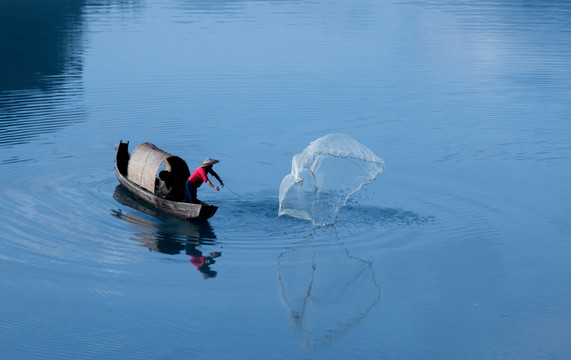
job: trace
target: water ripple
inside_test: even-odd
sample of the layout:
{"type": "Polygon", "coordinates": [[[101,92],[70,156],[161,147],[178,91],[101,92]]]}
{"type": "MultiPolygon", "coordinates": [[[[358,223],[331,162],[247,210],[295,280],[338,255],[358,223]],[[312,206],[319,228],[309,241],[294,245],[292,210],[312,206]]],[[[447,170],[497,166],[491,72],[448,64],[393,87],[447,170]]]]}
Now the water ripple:
{"type": "Polygon", "coordinates": [[[77,79],[70,80],[66,83],[46,91],[32,90],[9,92],[0,92],[0,148],[28,142],[40,135],[54,132],[84,120],[86,115],[84,107],[80,101],[83,88],[77,79]]]}
{"type": "Polygon", "coordinates": [[[17,188],[12,187],[4,195],[5,201],[0,204],[7,215],[4,236],[9,240],[10,246],[20,250],[20,256],[27,259],[37,256],[57,262],[94,260],[104,263],[120,263],[134,259],[127,250],[132,244],[125,240],[125,230],[116,223],[108,221],[108,214],[113,200],[103,197],[114,185],[114,179],[101,172],[88,175],[79,175],[73,171],[55,176],[40,176],[21,183],[17,188]]]}

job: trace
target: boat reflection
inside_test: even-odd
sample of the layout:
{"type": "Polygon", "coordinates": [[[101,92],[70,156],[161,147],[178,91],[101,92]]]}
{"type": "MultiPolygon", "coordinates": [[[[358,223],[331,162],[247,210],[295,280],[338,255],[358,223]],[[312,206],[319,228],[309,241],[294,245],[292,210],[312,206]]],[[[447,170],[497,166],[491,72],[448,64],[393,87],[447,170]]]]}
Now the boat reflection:
{"type": "Polygon", "coordinates": [[[289,312],[290,320],[298,332],[304,345],[308,347],[323,345],[341,337],[368,315],[380,300],[380,288],[376,282],[371,263],[353,256],[339,243],[334,227],[317,228],[308,239],[295,245],[288,251],[281,254],[278,259],[278,288],[282,302],[289,312]]]}
{"type": "Polygon", "coordinates": [[[135,230],[132,239],[140,243],[150,251],[171,255],[176,255],[183,252],[190,256],[189,262],[195,266],[202,274],[205,279],[217,277],[217,272],[211,267],[222,254],[216,251],[210,251],[203,253],[205,247],[214,247],[216,243],[216,235],[207,220],[187,220],[150,208],[129,193],[122,185],[118,185],[115,190],[113,196],[118,202],[142,214],[138,215],[134,212],[126,212],[120,209],[112,209],[111,215],[132,224],[135,230]],[[143,214],[151,215],[153,218],[145,218],[143,214]]]}

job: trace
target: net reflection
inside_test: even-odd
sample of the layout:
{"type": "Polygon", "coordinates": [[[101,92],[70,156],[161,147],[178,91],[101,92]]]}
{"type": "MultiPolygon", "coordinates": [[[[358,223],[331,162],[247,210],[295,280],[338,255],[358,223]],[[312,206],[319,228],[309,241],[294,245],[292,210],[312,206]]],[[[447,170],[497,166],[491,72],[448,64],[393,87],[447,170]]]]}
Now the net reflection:
{"type": "Polygon", "coordinates": [[[134,230],[132,239],[140,243],[150,251],[171,255],[184,253],[190,257],[189,262],[195,266],[205,279],[213,278],[219,275],[211,267],[222,254],[217,251],[202,252],[205,247],[213,247],[217,244],[215,232],[207,220],[184,220],[171,215],[148,207],[130,194],[123,186],[118,185],[112,197],[120,203],[143,214],[137,214],[119,209],[112,209],[111,215],[127,222],[133,226],[134,230]],[[156,219],[148,219],[142,215],[146,214],[156,219]]]}
{"type": "Polygon", "coordinates": [[[339,243],[334,227],[315,228],[311,236],[278,257],[278,289],[282,302],[289,312],[290,320],[299,334],[303,344],[308,347],[323,345],[341,337],[367,316],[380,300],[380,288],[376,282],[371,263],[353,256],[339,243]]]}

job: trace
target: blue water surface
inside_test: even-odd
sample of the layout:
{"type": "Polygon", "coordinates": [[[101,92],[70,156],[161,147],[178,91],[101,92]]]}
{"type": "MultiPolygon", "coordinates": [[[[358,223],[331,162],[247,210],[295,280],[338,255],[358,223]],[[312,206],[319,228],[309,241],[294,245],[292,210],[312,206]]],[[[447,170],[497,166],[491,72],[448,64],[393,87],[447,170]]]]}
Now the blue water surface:
{"type": "Polygon", "coordinates": [[[0,321],[0,358],[5,359],[179,359],[193,357],[232,359],[560,359],[570,358],[571,240],[571,4],[566,1],[321,1],[52,0],[0,1],[0,321]],[[331,133],[346,134],[368,147],[385,162],[385,172],[350,199],[332,225],[322,227],[287,216],[278,217],[278,190],[283,177],[290,173],[292,157],[317,139],[331,133]],[[209,156],[221,160],[215,167],[226,185],[219,193],[206,186],[199,189],[199,198],[219,206],[216,216],[204,222],[181,220],[146,208],[119,185],[113,170],[114,147],[121,139],[134,146],[147,141],[185,159],[193,169],[209,156]],[[201,256],[213,263],[201,270],[190,261],[201,256]]]}

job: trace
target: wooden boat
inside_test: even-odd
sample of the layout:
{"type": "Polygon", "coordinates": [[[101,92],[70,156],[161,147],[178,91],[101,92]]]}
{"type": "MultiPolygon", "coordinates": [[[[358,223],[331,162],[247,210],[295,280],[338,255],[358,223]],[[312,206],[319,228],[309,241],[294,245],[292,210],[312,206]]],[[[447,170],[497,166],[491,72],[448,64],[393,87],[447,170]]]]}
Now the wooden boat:
{"type": "Polygon", "coordinates": [[[183,202],[186,182],[191,173],[185,161],[179,157],[165,152],[150,143],[144,143],[140,145],[130,154],[128,150],[129,142],[120,142],[117,148],[115,163],[115,172],[120,183],[131,193],[147,204],[159,210],[184,218],[198,218],[207,219],[214,215],[218,207],[201,202],[197,204],[183,202]]]}

